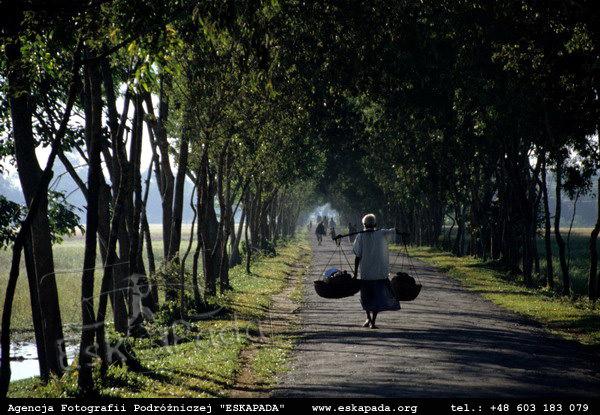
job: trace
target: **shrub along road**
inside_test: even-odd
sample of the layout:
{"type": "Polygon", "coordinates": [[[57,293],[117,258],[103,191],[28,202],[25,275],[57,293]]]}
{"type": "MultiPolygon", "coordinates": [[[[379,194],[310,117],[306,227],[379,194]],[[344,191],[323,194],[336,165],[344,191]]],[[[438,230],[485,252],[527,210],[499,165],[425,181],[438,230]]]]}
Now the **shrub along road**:
{"type": "MultiPolygon", "coordinates": [[[[273,396],[378,397],[535,397],[595,396],[600,387],[600,377],[598,373],[598,356],[579,344],[550,334],[539,324],[501,308],[475,293],[469,291],[457,282],[421,262],[414,262],[424,288],[415,302],[402,303],[402,311],[382,313],[378,318],[378,331],[360,327],[365,319],[358,296],[337,300],[318,298],[311,281],[318,278],[336,247],[328,237],[320,247],[313,236],[313,261],[312,278],[307,278],[305,301],[301,311],[302,335],[292,357],[290,370],[281,377],[279,385],[273,391],[273,396]]],[[[342,245],[352,263],[353,258],[349,244],[346,239],[342,245]]],[[[339,257],[335,255],[333,265],[339,267],[339,257]]]]}

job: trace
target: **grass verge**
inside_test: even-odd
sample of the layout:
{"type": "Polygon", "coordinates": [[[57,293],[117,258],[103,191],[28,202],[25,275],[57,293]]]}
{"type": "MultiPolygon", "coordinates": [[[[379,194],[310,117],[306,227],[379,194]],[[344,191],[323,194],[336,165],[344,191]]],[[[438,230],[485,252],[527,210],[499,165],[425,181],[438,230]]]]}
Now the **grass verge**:
{"type": "MultiPolygon", "coordinates": [[[[148,339],[132,340],[133,349],[142,367],[138,370],[130,370],[126,367],[110,366],[105,384],[97,390],[98,396],[129,397],[224,397],[235,384],[237,374],[241,369],[241,353],[260,337],[260,324],[267,314],[275,294],[282,291],[286,283],[286,278],[310,249],[304,233],[278,248],[278,255],[274,257],[262,257],[254,261],[251,274],[246,274],[242,265],[230,271],[232,290],[213,300],[227,311],[211,319],[189,323],[176,328],[175,332],[179,340],[176,345],[159,347],[148,339]]],[[[9,391],[9,397],[69,397],[77,395],[77,371],[73,368],[62,377],[43,384],[38,377],[12,382],[9,391]]],[[[276,374],[283,370],[285,357],[291,346],[288,339],[280,339],[274,336],[268,347],[260,348],[251,364],[262,384],[270,385],[276,374]]]]}
{"type": "Polygon", "coordinates": [[[463,283],[470,290],[476,292],[498,305],[542,323],[548,330],[565,338],[577,341],[583,344],[597,348],[600,344],[600,310],[597,306],[584,299],[575,300],[558,296],[549,290],[533,288],[527,288],[510,279],[504,272],[494,267],[493,263],[487,263],[472,257],[456,257],[450,253],[429,247],[411,247],[408,252],[416,258],[432,265],[463,283]]]}
{"type": "Polygon", "coordinates": [[[276,383],[279,376],[289,369],[289,358],[298,338],[298,327],[300,323],[298,316],[295,312],[300,306],[304,297],[304,281],[310,268],[311,259],[310,255],[311,251],[309,242],[305,240],[300,245],[302,253],[300,264],[292,268],[288,274],[288,281],[284,289],[271,298],[273,299],[267,318],[261,321],[261,341],[253,342],[245,351],[246,357],[244,366],[238,377],[236,386],[230,396],[240,398],[265,397],[276,383]]]}

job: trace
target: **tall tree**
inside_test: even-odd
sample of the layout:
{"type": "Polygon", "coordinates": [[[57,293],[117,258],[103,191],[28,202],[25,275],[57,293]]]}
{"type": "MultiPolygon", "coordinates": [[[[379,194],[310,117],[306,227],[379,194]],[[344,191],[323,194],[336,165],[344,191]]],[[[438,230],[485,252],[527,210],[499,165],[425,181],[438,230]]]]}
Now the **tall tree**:
{"type": "Polygon", "coordinates": [[[98,64],[93,61],[86,64],[84,82],[86,137],[89,158],[87,211],[85,245],[82,278],[81,303],[82,311],[82,329],[78,363],[79,367],[78,385],[82,394],[88,394],[93,390],[94,386],[92,375],[92,359],[95,354],[94,340],[96,329],[96,322],[94,304],[94,279],[96,263],[96,255],[98,224],[98,214],[99,192],[102,173],[101,169],[102,125],[102,114],[103,110],[100,69],[98,64]]]}
{"type": "MultiPolygon", "coordinates": [[[[62,326],[55,275],[50,229],[48,221],[48,207],[47,192],[43,191],[35,215],[32,219],[30,231],[24,244],[25,261],[30,290],[31,306],[41,377],[47,380],[51,374],[61,375],[66,365],[66,358],[62,326]]],[[[4,51],[6,59],[7,83],[16,162],[20,181],[26,203],[30,206],[39,188],[49,184],[42,182],[42,171],[35,152],[37,145],[33,135],[32,118],[33,99],[31,81],[29,77],[30,71],[26,58],[23,54],[23,45],[21,41],[23,35],[24,13],[21,5],[13,4],[12,13],[5,9],[2,13],[7,13],[4,30],[6,37],[4,51]]]]}

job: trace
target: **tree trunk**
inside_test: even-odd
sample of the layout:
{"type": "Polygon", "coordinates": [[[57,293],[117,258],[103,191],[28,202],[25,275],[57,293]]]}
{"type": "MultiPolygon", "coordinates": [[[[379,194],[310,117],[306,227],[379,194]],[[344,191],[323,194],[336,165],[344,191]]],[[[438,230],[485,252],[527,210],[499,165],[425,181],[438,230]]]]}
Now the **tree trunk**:
{"type": "Polygon", "coordinates": [[[204,225],[200,226],[202,237],[202,253],[203,267],[205,282],[205,296],[214,296],[216,292],[217,279],[220,275],[219,269],[220,259],[218,254],[220,251],[220,243],[218,233],[218,224],[214,207],[214,190],[210,188],[209,192],[211,196],[202,208],[204,220],[198,221],[204,225]]]}
{"type": "Polygon", "coordinates": [[[543,196],[544,214],[544,239],[546,263],[546,284],[550,289],[554,289],[553,266],[552,239],[551,238],[551,221],[549,207],[548,192],[546,174],[546,162],[544,157],[543,166],[541,170],[541,177],[542,179],[541,184],[543,196]]]}
{"type": "Polygon", "coordinates": [[[522,256],[523,278],[524,285],[528,287],[532,285],[533,259],[532,245],[530,241],[530,224],[526,223],[524,231],[523,229],[522,240],[523,252],[522,256]]]}
{"type": "MultiPolygon", "coordinates": [[[[116,197],[114,204],[113,215],[110,220],[110,224],[107,242],[107,257],[103,272],[97,317],[97,332],[96,334],[99,347],[99,353],[101,360],[101,374],[104,379],[108,367],[109,359],[105,337],[105,321],[109,292],[113,306],[116,303],[120,304],[120,310],[115,318],[115,330],[123,334],[127,334],[128,330],[128,320],[125,295],[123,290],[119,286],[121,277],[117,274],[123,269],[120,265],[115,265],[117,257],[116,248],[119,225],[123,216],[124,200],[124,177],[120,176],[118,177],[116,197]]],[[[121,163],[120,156],[117,156],[117,162],[121,163]]],[[[114,307],[112,312],[115,313],[114,307]]],[[[113,146],[118,145],[113,143],[113,146]]]]}
{"type": "MultiPolygon", "coordinates": [[[[185,288],[185,265],[193,244],[194,240],[194,232],[197,216],[197,210],[194,205],[194,197],[197,186],[195,183],[190,198],[190,206],[193,211],[193,215],[187,249],[186,250],[181,258],[180,267],[180,301],[182,313],[184,313],[186,309],[185,288]]],[[[197,303],[199,298],[199,293],[197,285],[193,286],[195,304],[197,303]]]]}
{"type": "Polygon", "coordinates": [[[564,159],[560,155],[557,160],[556,173],[556,204],[554,222],[554,229],[555,237],[559,250],[559,257],[561,269],[563,286],[562,291],[562,295],[570,295],[570,278],[566,256],[566,248],[565,243],[560,231],[561,204],[562,202],[561,198],[562,194],[562,175],[564,159]]]}
{"type": "MultiPolygon", "coordinates": [[[[60,376],[67,364],[64,343],[61,316],[58,300],[47,208],[47,193],[42,190],[36,214],[32,219],[30,236],[24,241],[25,260],[29,284],[32,314],[41,377],[46,381],[51,373],[60,376]]],[[[28,78],[29,70],[24,62],[21,53],[20,33],[23,15],[19,10],[16,15],[7,20],[5,47],[7,83],[9,90],[9,102],[16,161],[21,185],[27,205],[31,204],[42,182],[42,171],[35,153],[35,144],[32,127],[32,105],[30,96],[31,86],[28,78]]]]}
{"type": "Polygon", "coordinates": [[[116,108],[116,100],[110,67],[106,61],[102,65],[103,80],[108,112],[108,122],[111,135],[111,149],[114,157],[112,178],[113,198],[112,213],[108,212],[110,224],[107,239],[107,257],[104,266],[96,321],[97,325],[96,335],[101,363],[101,377],[105,377],[110,358],[105,337],[105,321],[109,294],[113,309],[115,330],[123,334],[127,334],[129,325],[126,294],[128,281],[128,238],[124,218],[125,200],[127,196],[127,176],[128,166],[123,138],[131,97],[130,92],[126,93],[120,120],[116,108]],[[116,245],[119,239],[119,255],[117,255],[116,245]]]}
{"type": "MultiPolygon", "coordinates": [[[[70,87],[62,121],[52,143],[51,151],[44,169],[41,174],[38,186],[29,205],[29,209],[25,218],[22,222],[13,244],[11,265],[8,278],[2,314],[2,323],[0,333],[0,398],[6,398],[9,388],[11,375],[10,362],[10,327],[13,301],[19,274],[21,254],[26,242],[27,235],[31,234],[33,221],[38,212],[40,204],[46,200],[46,192],[53,175],[53,168],[56,155],[60,153],[60,147],[67,128],[71,113],[79,86],[79,72],[80,64],[79,55],[81,42],[74,53],[73,72],[73,80],[70,87]]],[[[66,366],[66,355],[63,355],[63,362],[66,366]]],[[[10,88],[9,97],[15,92],[10,88]]],[[[8,102],[12,111],[12,102],[8,102]]],[[[7,49],[10,49],[11,45],[7,45],[7,49]]]]}
{"type": "MultiPolygon", "coordinates": [[[[199,224],[197,227],[197,240],[196,247],[193,258],[192,273],[192,279],[194,298],[195,306],[198,311],[202,305],[202,301],[199,289],[198,278],[198,266],[202,248],[202,232],[199,218],[199,224]]],[[[199,213],[199,209],[201,209],[202,197],[199,187],[198,189],[196,199],[196,206],[191,208],[195,209],[194,210],[195,215],[199,213]]],[[[197,174],[197,179],[201,178],[199,171],[197,174]]]]}
{"type": "Polygon", "coordinates": [[[523,231],[524,240],[523,253],[523,268],[524,284],[527,286],[533,286],[533,273],[537,255],[536,243],[535,245],[537,227],[536,222],[539,199],[536,190],[536,185],[539,181],[539,174],[543,161],[541,156],[539,156],[534,169],[530,169],[530,162],[528,157],[524,155],[522,161],[522,166],[525,166],[525,174],[522,175],[524,179],[523,182],[526,186],[525,197],[523,197],[521,202],[526,209],[523,209],[525,213],[524,218],[525,223],[523,231]]]}
{"type": "MultiPolygon", "coordinates": [[[[246,217],[246,209],[244,208],[241,213],[240,220],[237,230],[235,228],[231,235],[231,253],[229,263],[231,267],[241,264],[242,261],[239,248],[246,217]]],[[[235,225],[235,220],[233,217],[232,221],[235,225]]]]}
{"type": "Polygon", "coordinates": [[[249,234],[248,230],[249,226],[249,222],[246,223],[245,232],[245,237],[246,253],[245,270],[247,274],[251,274],[251,261],[252,249],[249,238],[249,234]]]}
{"type": "Polygon", "coordinates": [[[214,207],[216,191],[213,174],[210,170],[208,155],[208,148],[206,145],[202,152],[198,177],[198,184],[199,204],[198,208],[199,238],[198,242],[202,245],[202,263],[205,281],[204,286],[205,291],[204,296],[214,296],[216,293],[216,284],[219,273],[219,263],[218,252],[220,252],[220,242],[218,239],[218,224],[214,207]]]}
{"type": "Polygon", "coordinates": [[[597,300],[598,296],[598,291],[597,287],[598,283],[598,260],[597,243],[598,235],[600,232],[600,177],[597,178],[597,216],[595,225],[591,233],[589,244],[590,262],[590,267],[588,277],[588,296],[591,301],[597,300]]]}
{"type": "Polygon", "coordinates": [[[141,230],[141,220],[143,208],[141,177],[141,163],[143,116],[143,109],[141,96],[137,93],[134,97],[134,107],[133,126],[130,144],[130,161],[128,165],[128,186],[127,200],[129,211],[127,217],[128,250],[129,266],[128,298],[129,302],[129,334],[136,336],[145,334],[142,324],[144,316],[150,314],[146,306],[151,306],[151,295],[142,255],[143,241],[141,230]]]}
{"type": "Polygon", "coordinates": [[[457,219],[457,233],[456,238],[454,244],[454,254],[459,257],[463,255],[464,250],[463,245],[464,247],[465,222],[464,215],[464,210],[459,206],[457,206],[455,215],[457,219]]]}
{"type": "Polygon", "coordinates": [[[156,266],[155,264],[156,262],[153,249],[152,238],[149,226],[146,215],[144,215],[142,224],[143,230],[143,235],[146,241],[146,249],[148,260],[148,270],[150,277],[149,281],[151,293],[151,304],[147,305],[153,312],[157,311],[159,303],[158,290],[158,286],[155,278],[156,266]]]}
{"type": "MultiPolygon", "coordinates": [[[[142,241],[146,241],[148,264],[148,268],[149,275],[154,275],[156,268],[149,225],[147,219],[147,207],[151,182],[152,168],[155,163],[155,158],[153,157],[147,171],[144,194],[142,203],[141,220],[140,218],[141,231],[140,244],[143,245],[142,241]]],[[[142,257],[142,245],[139,249],[140,253],[140,257],[142,257]]]]}
{"type": "Polygon", "coordinates": [[[190,133],[189,128],[190,119],[192,115],[186,111],[183,129],[180,142],[180,146],[177,174],[175,184],[173,199],[171,230],[169,241],[168,260],[175,258],[179,253],[181,238],[182,215],[183,211],[185,180],[187,173],[189,146],[189,139],[190,133]]]}
{"type": "Polygon", "coordinates": [[[106,290],[110,293],[110,299],[113,312],[113,317],[114,329],[118,332],[125,334],[128,326],[127,315],[127,304],[125,296],[122,290],[115,289],[116,285],[115,280],[123,280],[122,276],[113,277],[119,273],[121,266],[117,265],[120,261],[119,257],[116,252],[115,244],[110,244],[111,232],[111,216],[110,208],[111,192],[106,183],[100,187],[99,198],[99,222],[98,235],[101,240],[100,244],[103,263],[103,267],[112,269],[110,273],[111,277],[107,280],[106,290]]]}
{"type": "Polygon", "coordinates": [[[231,288],[229,281],[229,259],[227,251],[227,243],[229,239],[230,231],[230,221],[232,216],[230,199],[231,189],[229,170],[230,158],[228,150],[228,144],[226,143],[221,152],[219,160],[219,165],[217,177],[217,192],[220,210],[220,216],[218,230],[219,252],[219,291],[222,293],[231,288]]]}
{"type": "MultiPolygon", "coordinates": [[[[169,113],[169,107],[168,96],[166,90],[170,84],[170,76],[164,73],[161,74],[159,95],[158,116],[155,116],[152,100],[152,96],[148,93],[144,95],[148,116],[149,134],[153,150],[154,156],[160,159],[155,164],[155,173],[161,199],[162,214],[163,256],[165,260],[169,259],[171,243],[170,244],[173,214],[173,199],[175,180],[170,164],[169,145],[167,134],[166,125],[169,113]],[[157,147],[161,155],[156,151],[157,147]]],[[[170,297],[173,293],[167,289],[167,293],[170,297]]]]}
{"type": "Polygon", "coordinates": [[[78,385],[80,390],[84,395],[90,393],[94,387],[92,375],[92,358],[94,354],[95,319],[94,302],[94,278],[96,258],[97,233],[98,227],[98,198],[102,172],[100,158],[102,134],[102,100],[100,76],[97,64],[91,63],[86,66],[86,132],[88,144],[89,163],[88,174],[88,191],[84,261],[82,277],[81,303],[82,311],[82,330],[79,354],[79,368],[78,385]]]}
{"type": "MultiPolygon", "coordinates": [[[[103,215],[109,223],[109,230],[106,245],[115,252],[109,253],[110,261],[105,261],[105,269],[102,285],[103,289],[100,296],[98,315],[104,323],[103,296],[105,292],[110,292],[110,298],[113,309],[114,326],[116,331],[126,334],[128,329],[128,313],[126,296],[128,281],[129,242],[125,222],[121,220],[124,216],[121,212],[126,198],[128,166],[127,157],[123,139],[132,94],[128,91],[125,95],[122,111],[120,117],[117,110],[112,71],[108,60],[104,59],[101,63],[102,76],[108,116],[107,121],[110,131],[113,160],[110,171],[112,184],[113,210],[112,217],[116,216],[120,220],[114,221],[111,217],[110,208],[102,203],[100,209],[108,209],[103,215]],[[109,241],[113,235],[120,240],[119,255],[116,254],[116,240],[112,245],[109,241]]],[[[104,334],[99,332],[99,339],[104,334]]]]}

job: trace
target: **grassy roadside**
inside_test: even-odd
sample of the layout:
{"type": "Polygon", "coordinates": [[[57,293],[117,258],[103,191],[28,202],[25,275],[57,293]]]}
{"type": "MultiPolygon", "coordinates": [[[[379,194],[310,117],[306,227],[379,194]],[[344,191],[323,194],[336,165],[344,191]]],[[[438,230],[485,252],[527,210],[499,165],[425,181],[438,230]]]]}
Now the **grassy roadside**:
{"type": "MultiPolygon", "coordinates": [[[[255,380],[255,386],[264,391],[269,390],[276,382],[279,375],[289,369],[288,362],[289,358],[298,338],[297,331],[298,333],[299,321],[297,315],[288,312],[288,317],[277,327],[273,330],[268,342],[261,344],[251,363],[250,369],[255,380]]],[[[285,298],[280,299],[280,308],[282,301],[289,311],[291,311],[290,304],[292,309],[299,307],[302,303],[304,298],[303,282],[307,274],[308,265],[300,271],[293,285],[284,294],[285,298]]],[[[310,265],[311,261],[308,257],[305,262],[310,265]]]]}
{"type": "MultiPolygon", "coordinates": [[[[158,347],[147,340],[132,340],[132,347],[143,368],[135,371],[124,367],[110,366],[105,386],[97,392],[102,396],[127,397],[222,397],[228,395],[242,366],[241,356],[243,351],[260,338],[260,324],[267,314],[275,295],[285,288],[287,275],[295,271],[297,263],[306,258],[311,249],[303,233],[285,245],[278,248],[278,255],[274,257],[263,257],[255,261],[250,275],[245,273],[243,266],[233,268],[230,273],[230,280],[233,290],[214,300],[227,311],[211,319],[199,321],[176,327],[175,332],[180,340],[177,345],[158,347]]],[[[282,338],[275,336],[266,347],[259,349],[251,363],[252,369],[261,385],[270,385],[277,374],[283,370],[287,355],[293,344],[288,337],[282,338]]],[[[61,397],[76,396],[76,370],[70,370],[60,379],[55,379],[44,385],[36,378],[11,382],[9,397],[61,397]]]]}
{"type": "Polygon", "coordinates": [[[576,300],[560,297],[545,289],[527,288],[508,278],[501,270],[495,269],[493,265],[471,257],[456,257],[450,253],[429,247],[411,247],[408,252],[417,259],[435,266],[452,277],[463,283],[469,290],[479,293],[485,298],[500,306],[540,322],[550,331],[565,338],[577,341],[585,345],[596,347],[600,346],[600,308],[584,299],[576,300]]]}
{"type": "Polygon", "coordinates": [[[254,398],[267,396],[281,374],[289,369],[289,358],[298,338],[299,317],[295,312],[303,302],[304,296],[304,282],[310,268],[311,260],[311,252],[310,245],[306,239],[300,243],[302,250],[301,260],[289,270],[285,288],[272,297],[272,303],[267,316],[260,321],[261,337],[245,348],[242,354],[244,362],[244,366],[238,374],[235,386],[229,396],[236,398],[254,398]]]}

